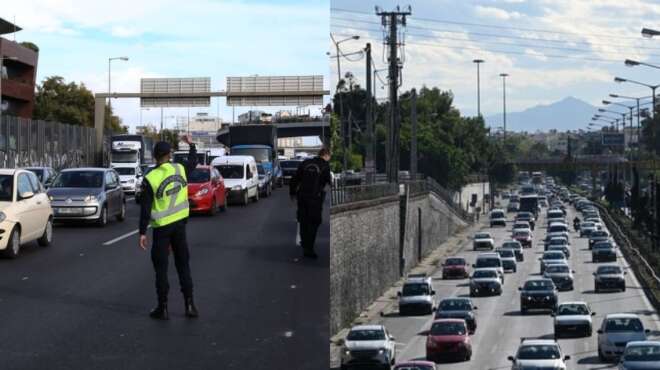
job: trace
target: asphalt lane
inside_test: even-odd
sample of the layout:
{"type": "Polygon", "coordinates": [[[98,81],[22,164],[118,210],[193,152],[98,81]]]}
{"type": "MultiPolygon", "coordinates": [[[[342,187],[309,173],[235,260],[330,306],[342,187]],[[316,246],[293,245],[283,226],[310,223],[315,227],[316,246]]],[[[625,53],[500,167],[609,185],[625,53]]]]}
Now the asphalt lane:
{"type": "Polygon", "coordinates": [[[196,301],[201,317],[195,320],[185,318],[174,265],[170,262],[170,321],[164,322],[151,320],[147,314],[155,303],[154,277],[149,254],[138,247],[136,233],[109,244],[108,242],[137,230],[139,206],[130,202],[126,222],[114,222],[103,229],[92,226],[56,226],[52,247],[26,246],[17,260],[0,260],[0,342],[0,369],[319,369],[327,367],[328,352],[329,260],[329,228],[327,207],[317,243],[318,260],[301,259],[302,251],[295,244],[295,204],[289,200],[286,189],[279,189],[270,196],[246,207],[234,206],[214,217],[192,216],[187,228],[196,301]]]}
{"type": "MultiPolygon", "coordinates": [[[[472,361],[455,363],[439,364],[440,369],[509,369],[511,365],[506,356],[515,354],[521,337],[553,338],[553,319],[548,313],[534,313],[523,316],[519,310],[519,288],[528,277],[538,276],[540,271],[538,258],[542,253],[543,248],[540,242],[545,236],[545,215],[543,211],[534,234],[534,248],[524,250],[525,261],[518,264],[518,273],[506,273],[502,296],[472,298],[476,306],[477,332],[471,337],[473,352],[472,361]]],[[[575,272],[575,287],[573,291],[559,293],[559,302],[581,300],[588,302],[597,314],[593,318],[594,333],[591,338],[559,339],[563,352],[572,357],[568,364],[568,369],[615,369],[616,365],[602,363],[598,360],[596,330],[607,313],[628,312],[637,313],[652,332],[651,338],[660,338],[660,319],[648,302],[631,269],[627,269],[626,281],[627,287],[626,292],[594,294],[593,273],[598,265],[592,263],[587,240],[572,232],[571,237],[572,247],[570,263],[575,272]]],[[[401,317],[395,312],[381,321],[395,337],[397,342],[397,361],[425,358],[425,330],[429,330],[432,320],[430,315],[423,316],[401,317]]],[[[437,299],[455,296],[469,297],[468,280],[442,280],[439,268],[432,276],[437,299]]],[[[511,227],[510,223],[506,228],[482,228],[491,232],[498,246],[510,237],[511,227]]],[[[460,254],[472,264],[479,253],[471,250],[471,240],[466,240],[460,254]]],[[[625,267],[629,266],[619,252],[619,263],[625,267]]],[[[567,220],[573,220],[575,212],[571,209],[568,213],[567,220]]],[[[513,214],[507,216],[512,219],[513,214]]]]}

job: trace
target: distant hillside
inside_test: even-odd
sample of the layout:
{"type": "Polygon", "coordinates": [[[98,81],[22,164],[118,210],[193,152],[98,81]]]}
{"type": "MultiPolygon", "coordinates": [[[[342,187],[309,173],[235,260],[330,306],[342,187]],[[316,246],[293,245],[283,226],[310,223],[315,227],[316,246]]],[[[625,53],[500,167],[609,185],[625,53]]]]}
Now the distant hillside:
{"type": "MultiPolygon", "coordinates": [[[[581,100],[571,97],[567,97],[557,102],[547,105],[539,105],[525,110],[521,112],[507,112],[507,131],[521,131],[534,132],[538,130],[543,131],[547,131],[551,129],[556,129],[560,131],[573,130],[580,128],[585,129],[592,116],[597,112],[597,108],[581,100]]],[[[502,113],[484,117],[487,124],[492,127],[502,126],[502,113]]]]}

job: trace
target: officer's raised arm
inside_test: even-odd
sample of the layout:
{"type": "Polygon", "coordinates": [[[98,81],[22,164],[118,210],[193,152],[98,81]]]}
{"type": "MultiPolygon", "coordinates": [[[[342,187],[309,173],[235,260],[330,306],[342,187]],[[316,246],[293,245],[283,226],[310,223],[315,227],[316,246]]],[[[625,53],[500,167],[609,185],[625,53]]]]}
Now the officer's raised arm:
{"type": "Polygon", "coordinates": [[[194,171],[197,166],[198,162],[196,147],[190,135],[186,134],[181,138],[185,143],[189,145],[189,151],[188,156],[185,167],[186,177],[187,177],[194,171]]]}

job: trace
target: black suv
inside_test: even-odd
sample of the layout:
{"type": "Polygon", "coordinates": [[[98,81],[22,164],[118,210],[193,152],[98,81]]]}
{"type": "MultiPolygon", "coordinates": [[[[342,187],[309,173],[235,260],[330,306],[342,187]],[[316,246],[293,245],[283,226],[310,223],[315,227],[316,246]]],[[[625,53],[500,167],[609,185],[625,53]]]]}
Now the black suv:
{"type": "Polygon", "coordinates": [[[522,314],[526,314],[529,309],[546,309],[554,312],[557,306],[558,296],[556,287],[551,279],[547,278],[533,278],[527,280],[523,286],[519,287],[520,293],[520,310],[522,314]]]}
{"type": "Polygon", "coordinates": [[[592,246],[592,262],[616,262],[617,258],[616,251],[614,243],[610,239],[605,241],[599,241],[595,242],[592,246]]]}

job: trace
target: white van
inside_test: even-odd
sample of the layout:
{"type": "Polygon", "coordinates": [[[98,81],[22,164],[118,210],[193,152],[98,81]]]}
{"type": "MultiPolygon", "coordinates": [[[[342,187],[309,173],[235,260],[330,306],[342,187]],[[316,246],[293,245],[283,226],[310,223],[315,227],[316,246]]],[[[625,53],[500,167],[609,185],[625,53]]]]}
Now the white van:
{"type": "Polygon", "coordinates": [[[253,156],[222,156],[214,159],[210,165],[219,171],[224,179],[225,188],[229,191],[229,200],[238,202],[244,205],[248,204],[252,198],[255,202],[259,200],[259,195],[258,186],[259,182],[256,162],[253,156]]]}
{"type": "Polygon", "coordinates": [[[134,194],[136,198],[140,196],[141,191],[142,177],[143,175],[140,166],[133,163],[113,163],[112,168],[118,173],[120,181],[121,186],[123,191],[128,194],[134,194]]]}

